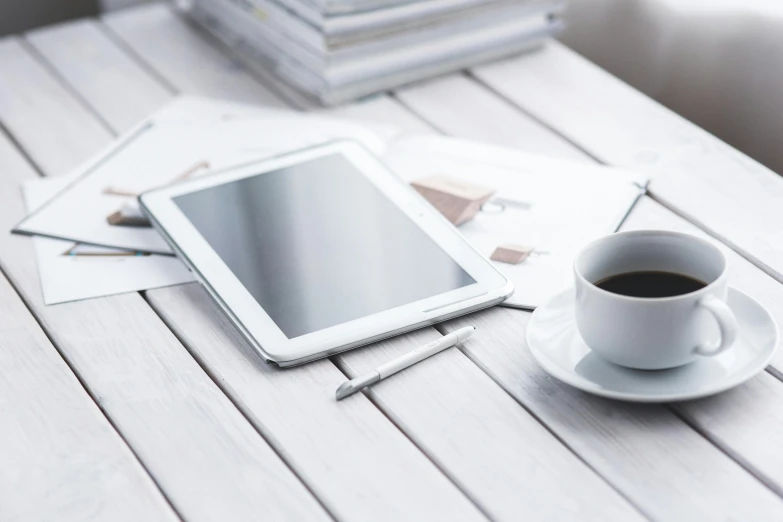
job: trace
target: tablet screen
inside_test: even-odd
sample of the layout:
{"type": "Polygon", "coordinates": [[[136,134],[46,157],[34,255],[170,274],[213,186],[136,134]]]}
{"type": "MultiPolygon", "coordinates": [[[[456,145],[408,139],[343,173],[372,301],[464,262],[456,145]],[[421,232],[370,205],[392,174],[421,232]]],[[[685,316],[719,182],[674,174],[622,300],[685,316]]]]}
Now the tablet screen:
{"type": "Polygon", "coordinates": [[[286,336],[290,339],[470,285],[477,282],[341,154],[336,154],[175,197],[174,202],[286,336]]]}

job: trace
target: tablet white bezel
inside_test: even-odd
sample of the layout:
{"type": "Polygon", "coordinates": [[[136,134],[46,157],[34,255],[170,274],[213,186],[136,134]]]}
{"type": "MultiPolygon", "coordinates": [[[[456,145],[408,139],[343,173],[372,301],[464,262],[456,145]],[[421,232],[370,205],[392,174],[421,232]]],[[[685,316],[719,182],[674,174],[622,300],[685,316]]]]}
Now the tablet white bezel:
{"type": "Polygon", "coordinates": [[[465,241],[455,228],[414,191],[392,173],[366,149],[353,141],[338,141],[223,171],[218,173],[143,194],[140,198],[141,205],[158,229],[227,313],[262,356],[281,365],[296,363],[324,356],[368,342],[499,302],[513,292],[513,284],[465,241]],[[172,200],[181,195],[273,171],[336,153],[341,154],[349,161],[474,279],[474,284],[291,339],[284,334],[172,200]]]}

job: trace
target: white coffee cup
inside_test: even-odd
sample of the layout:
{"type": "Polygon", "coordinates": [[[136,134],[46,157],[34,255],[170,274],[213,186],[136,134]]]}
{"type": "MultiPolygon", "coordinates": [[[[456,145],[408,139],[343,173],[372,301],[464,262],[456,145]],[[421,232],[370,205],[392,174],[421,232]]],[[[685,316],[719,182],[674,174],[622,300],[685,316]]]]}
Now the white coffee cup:
{"type": "Polygon", "coordinates": [[[578,330],[586,344],[601,357],[616,364],[636,369],[651,370],[671,368],[687,364],[702,356],[714,356],[731,347],[737,335],[738,328],[736,318],[727,304],[727,262],[721,251],[709,242],[691,235],[666,231],[633,231],[618,233],[596,240],[581,251],[575,261],[576,296],[575,311],[578,330]],[[706,286],[693,292],[670,297],[652,298],[632,297],[610,292],[594,285],[608,277],[626,273],[660,271],[684,275],[703,282],[706,286]]]}

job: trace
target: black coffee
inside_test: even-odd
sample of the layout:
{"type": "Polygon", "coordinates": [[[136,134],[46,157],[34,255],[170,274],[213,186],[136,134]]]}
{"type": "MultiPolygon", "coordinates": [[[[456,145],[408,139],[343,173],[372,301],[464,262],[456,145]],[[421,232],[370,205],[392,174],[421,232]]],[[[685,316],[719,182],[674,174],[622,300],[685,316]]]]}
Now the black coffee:
{"type": "Polygon", "coordinates": [[[681,295],[696,291],[707,286],[704,282],[676,273],[657,271],[639,271],[620,274],[608,277],[596,283],[599,288],[617,294],[634,297],[649,298],[660,298],[681,295]]]}

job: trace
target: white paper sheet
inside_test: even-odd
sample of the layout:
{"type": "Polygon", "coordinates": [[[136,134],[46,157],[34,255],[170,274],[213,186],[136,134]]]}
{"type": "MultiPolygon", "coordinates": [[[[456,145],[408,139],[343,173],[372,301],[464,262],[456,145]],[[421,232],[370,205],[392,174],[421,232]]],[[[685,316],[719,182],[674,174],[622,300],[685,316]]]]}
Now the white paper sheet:
{"type": "Polygon", "coordinates": [[[463,178],[499,189],[493,204],[459,229],[487,258],[500,243],[517,243],[536,247],[536,253],[520,265],[496,264],[516,284],[516,293],[505,305],[532,309],[572,282],[571,267],[574,254],[588,241],[616,230],[649,181],[644,175],[604,167],[583,165],[455,139],[426,136],[399,137],[395,129],[379,128],[369,132],[361,126],[340,121],[300,116],[292,118],[286,111],[271,111],[227,103],[183,97],[162,110],[152,119],[157,126],[155,139],[136,143],[129,156],[115,156],[114,161],[99,163],[117,144],[67,177],[54,180],[38,180],[24,189],[31,208],[57,192],[55,200],[23,223],[24,231],[70,238],[66,241],[44,238],[35,239],[45,303],[49,304],[158,287],[192,281],[189,271],[174,257],[158,255],[140,256],[117,255],[128,252],[85,245],[74,246],[74,241],[116,245],[128,250],[151,250],[150,246],[168,248],[153,229],[135,229],[107,226],[105,215],[131,199],[103,194],[107,186],[131,192],[169,181],[211,153],[216,164],[234,164],[232,159],[247,153],[245,146],[264,153],[277,147],[298,148],[310,140],[320,140],[337,135],[356,137],[372,147],[406,181],[437,173],[463,178]],[[242,132],[254,132],[250,139],[242,132]]]}
{"type": "Polygon", "coordinates": [[[492,202],[472,220],[459,227],[460,233],[488,258],[499,244],[510,243],[535,247],[536,252],[525,261],[517,265],[493,262],[516,286],[515,294],[503,305],[532,309],[545,302],[558,291],[572,285],[572,264],[575,253],[585,244],[617,229],[647,185],[648,179],[636,173],[599,166],[590,166],[532,155],[502,148],[448,138],[432,137],[407,137],[390,146],[385,159],[386,163],[407,181],[435,174],[444,174],[497,189],[492,202]]]}
{"type": "MultiPolygon", "coordinates": [[[[44,301],[48,305],[173,285],[194,281],[191,273],[180,260],[172,256],[154,255],[136,255],[136,253],[114,249],[77,244],[71,241],[37,237],[33,238],[44,301]]],[[[68,184],[70,180],[66,178],[34,179],[22,186],[27,208],[31,211],[39,207],[68,184]]]]}
{"type": "Polygon", "coordinates": [[[356,139],[377,153],[383,151],[383,140],[377,137],[380,132],[387,138],[397,132],[386,128],[371,132],[363,126],[340,120],[275,110],[267,111],[235,104],[188,99],[175,103],[119,139],[107,150],[83,166],[73,182],[38,211],[28,216],[15,230],[27,233],[91,244],[144,252],[172,253],[165,241],[151,228],[112,226],[107,221],[108,216],[135,199],[134,194],[176,181],[188,173],[194,176],[340,138],[356,139]]]}

